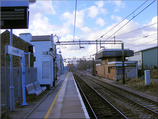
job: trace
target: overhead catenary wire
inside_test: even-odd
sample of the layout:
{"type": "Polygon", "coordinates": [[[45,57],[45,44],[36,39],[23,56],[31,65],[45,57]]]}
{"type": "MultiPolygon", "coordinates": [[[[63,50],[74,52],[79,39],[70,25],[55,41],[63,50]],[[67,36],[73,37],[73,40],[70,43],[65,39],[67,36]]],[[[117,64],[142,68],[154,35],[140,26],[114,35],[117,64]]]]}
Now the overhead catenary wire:
{"type": "Polygon", "coordinates": [[[126,19],[130,16],[141,7],[149,0],[147,0],[136,9],[126,17],[120,22],[113,27],[107,32],[100,37],[101,38],[112,30],[120,24],[126,19]]]}
{"type": "Polygon", "coordinates": [[[76,17],[77,5],[77,0],[76,0],[75,5],[75,12],[74,21],[74,25],[73,38],[73,42],[75,39],[75,33],[76,21],[76,17]]]}
{"type": "Polygon", "coordinates": [[[105,40],[107,40],[113,36],[125,26],[132,20],[136,17],[146,9],[152,4],[157,0],[155,0],[148,5],[142,10],[139,12],[134,16],[132,17],[134,18],[132,18],[122,26],[110,36],[105,40]]]}
{"type": "MultiPolygon", "coordinates": [[[[149,37],[158,33],[157,32],[156,33],[151,34],[147,36],[149,37]]],[[[92,53],[95,50],[95,48],[88,53],[88,54],[92,53]]],[[[134,30],[133,31],[139,30],[142,29],[144,27],[134,30]]],[[[140,40],[141,38],[140,39],[132,40],[132,41],[140,40]]],[[[121,34],[121,35],[124,35],[124,34],[121,34]]],[[[129,31],[132,32],[132,31],[129,31]]],[[[151,25],[150,25],[151,26],[151,25]]],[[[146,28],[146,27],[145,27],[146,28]]],[[[128,32],[127,33],[128,33],[128,32]]],[[[125,34],[126,34],[126,33],[125,34]]],[[[127,41],[128,42],[128,41],[127,41]]],[[[87,56],[87,55],[86,56],[87,56]]]]}
{"type": "Polygon", "coordinates": [[[141,27],[141,28],[130,31],[119,35],[117,35],[117,37],[131,33],[137,31],[151,26],[157,24],[157,22],[143,27],[141,27]]]}
{"type": "MultiPolygon", "coordinates": [[[[155,0],[149,4],[142,10],[137,14],[134,16],[133,17],[132,19],[131,19],[125,24],[115,32],[109,37],[105,40],[108,40],[110,38],[116,33],[120,30],[126,25],[133,19],[137,16],[147,8],[157,0],[155,0]]],[[[121,24],[125,19],[131,15],[142,6],[149,0],[146,1],[135,10],[123,20],[122,19],[121,24]]],[[[119,23],[111,29],[105,34],[100,37],[101,38],[105,35],[112,30],[117,26],[121,23],[119,23]]],[[[94,48],[90,53],[95,50],[94,48]]],[[[153,23],[156,24],[158,23],[153,23]]],[[[123,35],[122,33],[121,35],[123,35]]]]}
{"type": "MultiPolygon", "coordinates": [[[[76,0],[75,5],[75,12],[74,21],[74,25],[73,38],[73,42],[75,39],[75,34],[76,22],[76,17],[77,5],[77,0],[76,0]]],[[[71,57],[72,47],[71,45],[70,57],[71,57]]]]}
{"type": "MultiPolygon", "coordinates": [[[[137,41],[143,38],[152,36],[153,35],[157,34],[157,32],[149,35],[146,35],[146,36],[138,39],[132,40],[132,42],[137,40],[137,41]]],[[[127,42],[129,42],[128,40],[127,42]]]]}
{"type": "Polygon", "coordinates": [[[153,40],[140,44],[130,47],[131,48],[142,45],[152,42],[158,40],[156,39],[153,40]]]}
{"type": "MultiPolygon", "coordinates": [[[[153,25],[157,24],[158,23],[155,23],[151,24],[147,26],[137,29],[134,30],[123,34],[117,36],[117,37],[123,35],[136,31],[140,30],[144,28],[146,28],[153,25]]],[[[149,37],[153,35],[157,34],[157,32],[149,35],[147,36],[149,37]]],[[[88,54],[92,53],[95,49],[95,48],[88,53],[88,54]]],[[[132,41],[140,40],[142,38],[134,40],[132,41]]],[[[86,56],[87,56],[87,55],[86,54],[86,56]]]]}

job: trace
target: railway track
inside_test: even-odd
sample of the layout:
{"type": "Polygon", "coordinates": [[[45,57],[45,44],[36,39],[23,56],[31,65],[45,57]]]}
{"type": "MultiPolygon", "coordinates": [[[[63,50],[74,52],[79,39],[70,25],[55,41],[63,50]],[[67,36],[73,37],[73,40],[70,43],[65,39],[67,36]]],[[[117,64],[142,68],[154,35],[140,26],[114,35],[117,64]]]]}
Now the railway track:
{"type": "MultiPolygon", "coordinates": [[[[103,93],[107,92],[111,93],[117,97],[118,99],[121,98],[124,100],[128,101],[129,102],[135,106],[138,106],[142,108],[153,115],[155,115],[150,117],[154,118],[158,116],[158,102],[142,96],[134,93],[130,91],[125,90],[121,88],[115,86],[111,84],[110,84],[98,79],[99,78],[95,78],[91,76],[88,76],[80,74],[81,77],[82,75],[82,78],[94,88],[97,90],[99,90],[99,88],[102,88],[100,92],[102,95],[106,95],[103,93]]],[[[107,97],[107,96],[108,95],[104,96],[107,97]]]]}
{"type": "Polygon", "coordinates": [[[74,74],[74,77],[80,90],[81,93],[82,91],[82,98],[83,96],[85,101],[86,99],[88,107],[89,108],[88,111],[91,118],[108,118],[112,119],[119,118],[128,118],[123,114],[115,107],[102,96],[94,89],[80,78],[78,75],[74,74]]]}

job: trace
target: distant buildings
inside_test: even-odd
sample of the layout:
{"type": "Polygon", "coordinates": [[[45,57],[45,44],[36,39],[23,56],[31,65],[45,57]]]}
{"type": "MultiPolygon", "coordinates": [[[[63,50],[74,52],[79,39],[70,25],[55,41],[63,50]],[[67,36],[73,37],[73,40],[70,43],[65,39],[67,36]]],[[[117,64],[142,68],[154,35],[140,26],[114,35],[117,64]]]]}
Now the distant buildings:
{"type": "Polygon", "coordinates": [[[72,70],[70,71],[75,70],[75,68],[74,64],[67,64],[68,70],[72,70]]]}
{"type": "MultiPolygon", "coordinates": [[[[96,55],[96,59],[102,59],[102,63],[101,64],[97,64],[96,67],[97,74],[98,76],[107,78],[117,80],[122,79],[122,53],[121,49],[104,49],[104,50],[100,52],[96,55]]],[[[125,79],[130,79],[139,77],[138,76],[137,65],[137,61],[126,61],[124,62],[125,70],[125,79]]],[[[133,56],[133,51],[129,50],[126,50],[125,48],[124,53],[124,57],[128,57],[133,56]]]]}
{"type": "Polygon", "coordinates": [[[137,61],[138,63],[138,69],[140,70],[149,69],[153,69],[157,67],[158,65],[158,46],[154,47],[153,47],[139,51],[135,52],[134,55],[134,56],[128,58],[129,61],[137,61]]]}

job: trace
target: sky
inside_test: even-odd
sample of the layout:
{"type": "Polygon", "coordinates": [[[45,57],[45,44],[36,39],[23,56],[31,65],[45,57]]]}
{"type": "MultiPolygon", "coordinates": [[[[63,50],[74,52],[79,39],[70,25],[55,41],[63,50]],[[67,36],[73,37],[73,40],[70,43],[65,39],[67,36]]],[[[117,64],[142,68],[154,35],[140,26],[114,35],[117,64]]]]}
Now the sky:
{"type": "MultiPolygon", "coordinates": [[[[153,2],[153,0],[149,0],[146,2],[144,0],[96,0],[98,1],[92,0],[77,0],[76,15],[75,32],[74,34],[74,30],[75,8],[76,0],[36,0],[35,4],[30,4],[29,7],[30,16],[29,17],[29,29],[14,29],[13,32],[15,35],[19,36],[20,33],[30,33],[34,36],[43,35],[51,35],[51,34],[59,36],[59,41],[69,41],[90,40],[114,40],[114,35],[116,40],[121,40],[124,44],[125,49],[129,49],[135,51],[140,51],[140,50],[152,47],[157,46],[157,1],[153,2]],[[139,6],[140,8],[136,10],[139,6]],[[120,21],[121,23],[117,25],[120,21]],[[75,37],[72,36],[75,34],[75,37]],[[144,5],[141,4],[145,3],[144,5]]],[[[62,55],[65,58],[74,58],[72,57],[81,58],[83,57],[88,58],[93,57],[96,52],[96,45],[84,45],[84,48],[80,49],[78,45],[70,46],[61,46],[56,46],[61,49],[62,55]]],[[[111,49],[115,48],[120,49],[122,45],[118,44],[108,44],[102,45],[106,49],[111,49]]],[[[102,50],[98,44],[98,51],[102,50]]],[[[55,42],[57,40],[54,36],[55,42]]]]}

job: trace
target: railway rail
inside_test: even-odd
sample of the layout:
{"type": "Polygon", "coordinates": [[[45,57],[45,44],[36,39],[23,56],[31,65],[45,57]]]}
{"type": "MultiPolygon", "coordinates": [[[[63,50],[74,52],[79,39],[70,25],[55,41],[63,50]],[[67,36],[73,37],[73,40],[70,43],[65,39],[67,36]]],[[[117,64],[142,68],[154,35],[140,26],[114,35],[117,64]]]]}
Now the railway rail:
{"type": "MultiPolygon", "coordinates": [[[[99,90],[99,88],[102,88],[100,92],[100,94],[104,95],[103,93],[107,92],[112,93],[114,93],[112,94],[116,96],[114,97],[118,97],[131,103],[135,106],[138,106],[142,108],[153,115],[155,115],[151,117],[153,118],[158,116],[158,102],[145,97],[126,90],[111,84],[105,82],[97,78],[95,78],[92,76],[88,76],[80,74],[80,75],[84,80],[85,81],[91,85],[94,89],[99,90]]],[[[107,96],[108,95],[104,96],[107,97],[107,96]]]]}
{"type": "Polygon", "coordinates": [[[82,80],[79,76],[74,73],[75,74],[73,74],[79,88],[80,92],[82,92],[82,95],[86,101],[89,108],[88,111],[91,118],[112,118],[110,119],[115,118],[113,119],[118,118],[128,118],[122,113],[108,101],[93,88],[88,84],[82,80]]]}

